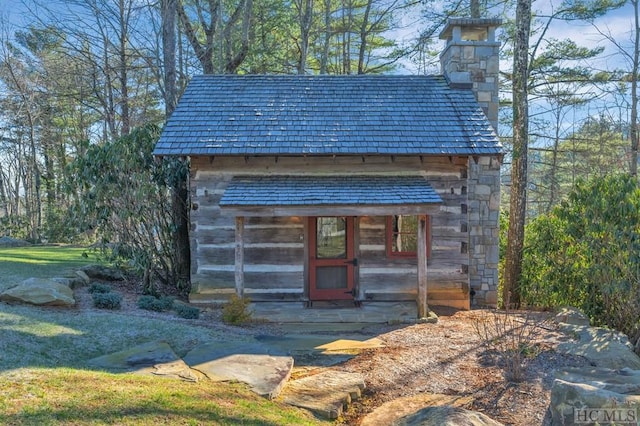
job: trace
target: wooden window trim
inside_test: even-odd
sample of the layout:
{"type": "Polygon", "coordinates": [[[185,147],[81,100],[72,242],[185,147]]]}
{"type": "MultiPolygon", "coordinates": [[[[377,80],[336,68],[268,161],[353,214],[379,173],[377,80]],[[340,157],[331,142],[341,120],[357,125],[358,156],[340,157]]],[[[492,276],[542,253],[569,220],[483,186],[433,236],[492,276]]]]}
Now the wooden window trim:
{"type": "MultiPolygon", "coordinates": [[[[394,252],[392,248],[392,244],[395,234],[393,230],[393,216],[399,216],[397,215],[385,216],[385,232],[386,236],[385,241],[386,258],[417,258],[417,251],[407,252],[394,252]]],[[[426,215],[426,229],[427,231],[426,246],[427,259],[431,259],[431,223],[430,216],[426,215]]]]}

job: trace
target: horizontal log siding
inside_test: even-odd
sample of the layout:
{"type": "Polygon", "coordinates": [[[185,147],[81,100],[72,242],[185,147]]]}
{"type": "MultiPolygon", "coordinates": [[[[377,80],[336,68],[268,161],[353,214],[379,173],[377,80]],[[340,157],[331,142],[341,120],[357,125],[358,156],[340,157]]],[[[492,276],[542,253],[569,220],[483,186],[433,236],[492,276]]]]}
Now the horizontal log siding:
{"type": "MultiPolygon", "coordinates": [[[[192,283],[195,300],[204,300],[207,292],[217,300],[228,298],[234,287],[234,249],[235,227],[234,217],[226,217],[217,205],[230,179],[235,175],[284,174],[361,174],[394,175],[422,173],[445,202],[431,218],[432,256],[428,266],[428,286],[436,304],[446,304],[450,298],[468,298],[468,277],[464,270],[468,264],[468,254],[461,252],[462,242],[468,242],[468,233],[465,227],[467,214],[462,206],[467,203],[466,178],[466,158],[369,157],[303,158],[251,158],[219,157],[212,160],[202,157],[191,160],[192,223],[192,283]]],[[[301,300],[304,293],[304,218],[293,217],[246,217],[245,222],[245,291],[254,301],[267,300],[301,300]]],[[[415,259],[400,258],[388,259],[385,250],[385,218],[381,216],[365,216],[360,218],[358,255],[360,260],[359,275],[359,297],[365,300],[388,301],[415,300],[417,288],[417,265],[415,259]]],[[[459,299],[450,305],[461,305],[459,299]]]]}

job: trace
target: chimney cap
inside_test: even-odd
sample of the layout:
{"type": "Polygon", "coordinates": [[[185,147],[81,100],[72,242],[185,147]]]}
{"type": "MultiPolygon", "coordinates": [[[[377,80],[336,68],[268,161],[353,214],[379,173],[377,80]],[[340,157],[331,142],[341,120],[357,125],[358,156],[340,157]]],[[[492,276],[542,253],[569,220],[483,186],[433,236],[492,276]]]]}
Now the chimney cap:
{"type": "Polygon", "coordinates": [[[502,19],[498,18],[450,18],[447,22],[444,28],[439,34],[439,38],[445,40],[451,40],[454,27],[463,27],[465,35],[467,36],[469,40],[477,40],[486,39],[489,28],[496,28],[502,24],[502,19]]]}

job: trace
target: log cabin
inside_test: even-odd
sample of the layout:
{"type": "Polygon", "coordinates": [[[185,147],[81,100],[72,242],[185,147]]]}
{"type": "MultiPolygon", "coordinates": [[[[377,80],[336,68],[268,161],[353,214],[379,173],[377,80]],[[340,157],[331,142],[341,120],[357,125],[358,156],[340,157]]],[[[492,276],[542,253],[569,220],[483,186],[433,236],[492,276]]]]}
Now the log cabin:
{"type": "Polygon", "coordinates": [[[496,133],[498,114],[498,43],[495,37],[499,19],[451,19],[439,36],[446,41],[440,58],[442,75],[420,76],[394,75],[357,75],[339,76],[206,75],[193,77],[164,129],[153,153],[157,156],[180,156],[189,158],[191,215],[191,303],[223,302],[233,294],[251,298],[255,316],[274,321],[413,321],[427,317],[429,306],[436,305],[468,310],[472,304],[493,305],[497,303],[501,145],[496,133]]]}

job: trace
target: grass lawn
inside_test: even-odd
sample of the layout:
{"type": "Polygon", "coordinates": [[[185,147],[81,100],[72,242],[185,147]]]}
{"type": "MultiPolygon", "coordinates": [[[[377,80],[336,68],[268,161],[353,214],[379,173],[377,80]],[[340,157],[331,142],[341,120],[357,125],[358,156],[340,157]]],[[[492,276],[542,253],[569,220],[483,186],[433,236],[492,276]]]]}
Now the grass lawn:
{"type": "Polygon", "coordinates": [[[89,249],[65,246],[31,246],[29,247],[0,247],[0,271],[0,291],[19,283],[22,279],[33,277],[44,278],[68,275],[75,268],[91,263],[97,263],[96,257],[89,249]]]}
{"type": "MultiPolygon", "coordinates": [[[[86,363],[90,359],[154,340],[166,340],[180,357],[199,343],[232,339],[241,341],[244,336],[192,325],[187,321],[160,318],[132,317],[116,311],[85,312],[70,308],[50,308],[0,303],[0,425],[98,425],[108,424],[137,425],[313,425],[330,424],[316,419],[305,411],[259,397],[239,384],[223,384],[204,381],[196,383],[130,374],[111,374],[91,370],[86,363]]],[[[82,257],[83,249],[30,247],[24,248],[0,249],[0,264],[3,269],[0,279],[5,280],[4,267],[17,280],[33,276],[59,276],[73,268],[96,260],[82,257]]]]}

